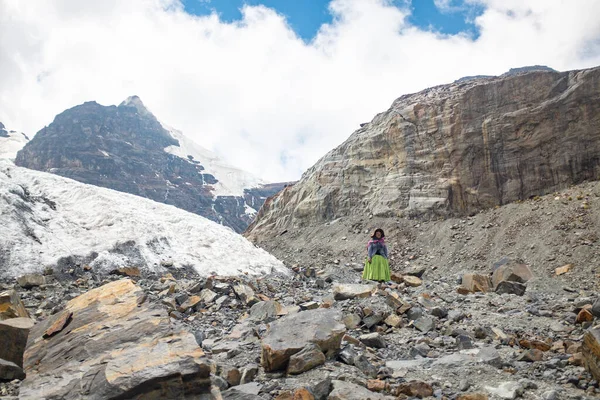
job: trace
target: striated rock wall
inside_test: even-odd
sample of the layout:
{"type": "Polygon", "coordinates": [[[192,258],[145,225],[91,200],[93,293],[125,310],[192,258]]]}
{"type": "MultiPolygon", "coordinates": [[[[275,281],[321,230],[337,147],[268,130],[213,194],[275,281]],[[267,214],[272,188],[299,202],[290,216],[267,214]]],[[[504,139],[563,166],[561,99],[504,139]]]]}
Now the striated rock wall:
{"type": "Polygon", "coordinates": [[[562,73],[541,71],[456,82],[398,98],[389,109],[355,132],[341,145],[327,154],[304,174],[300,182],[287,188],[266,202],[247,232],[250,237],[280,232],[286,229],[333,220],[345,216],[442,216],[472,214],[479,210],[551,192],[569,185],[598,178],[600,165],[600,67],[562,73]]]}

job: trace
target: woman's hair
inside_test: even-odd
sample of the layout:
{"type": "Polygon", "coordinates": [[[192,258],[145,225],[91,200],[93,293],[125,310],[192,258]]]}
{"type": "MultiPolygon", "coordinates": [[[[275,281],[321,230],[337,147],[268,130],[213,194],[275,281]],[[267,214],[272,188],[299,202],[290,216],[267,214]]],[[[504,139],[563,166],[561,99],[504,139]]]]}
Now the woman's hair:
{"type": "Polygon", "coordinates": [[[379,228],[375,230],[372,236],[373,239],[376,239],[376,233],[379,232],[381,233],[381,238],[384,238],[385,236],[384,231],[381,229],[379,228]]]}

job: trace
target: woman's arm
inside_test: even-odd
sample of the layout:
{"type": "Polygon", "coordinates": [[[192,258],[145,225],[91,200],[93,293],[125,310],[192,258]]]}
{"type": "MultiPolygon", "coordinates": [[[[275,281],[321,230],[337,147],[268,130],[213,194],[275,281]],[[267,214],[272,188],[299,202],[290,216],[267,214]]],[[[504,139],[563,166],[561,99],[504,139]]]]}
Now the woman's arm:
{"type": "Polygon", "coordinates": [[[383,249],[384,251],[385,258],[388,259],[388,250],[387,245],[384,245],[383,249]]]}
{"type": "Polygon", "coordinates": [[[370,244],[368,247],[368,255],[369,263],[371,259],[372,259],[374,251],[374,247],[373,244],[370,244]]]}

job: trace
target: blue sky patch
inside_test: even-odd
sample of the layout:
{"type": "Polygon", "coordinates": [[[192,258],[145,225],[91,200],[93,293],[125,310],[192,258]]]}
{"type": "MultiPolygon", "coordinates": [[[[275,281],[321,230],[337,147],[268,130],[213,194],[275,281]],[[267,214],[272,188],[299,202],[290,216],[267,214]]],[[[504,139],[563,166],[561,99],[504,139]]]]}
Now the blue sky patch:
{"type": "MultiPolygon", "coordinates": [[[[186,11],[191,14],[198,15],[208,15],[215,9],[222,20],[228,22],[240,20],[242,16],[240,10],[244,4],[255,5],[261,4],[267,7],[272,8],[286,17],[289,24],[298,35],[306,41],[312,40],[322,24],[331,22],[332,18],[328,10],[329,0],[182,0],[186,11]]],[[[409,22],[425,30],[429,30],[445,34],[455,34],[463,32],[475,38],[479,35],[473,22],[474,18],[483,12],[483,7],[464,4],[464,0],[452,0],[450,9],[440,9],[435,5],[434,0],[413,0],[410,6],[412,14],[409,18],[409,22]]],[[[405,2],[398,0],[395,2],[400,4],[405,2]]]]}

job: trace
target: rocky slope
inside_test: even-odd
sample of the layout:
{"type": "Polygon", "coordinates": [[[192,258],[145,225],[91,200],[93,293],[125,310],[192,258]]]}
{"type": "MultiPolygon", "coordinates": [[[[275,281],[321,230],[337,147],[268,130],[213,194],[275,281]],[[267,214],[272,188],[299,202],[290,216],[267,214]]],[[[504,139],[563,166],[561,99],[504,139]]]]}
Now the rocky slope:
{"type": "Polygon", "coordinates": [[[46,268],[53,268],[62,273],[90,268],[105,272],[125,267],[134,267],[141,270],[162,271],[169,269],[195,269],[201,276],[217,273],[236,274],[241,273],[262,274],[284,269],[282,263],[266,252],[254,246],[240,235],[210,220],[174,207],[124,193],[81,183],[52,174],[17,167],[7,160],[0,160],[0,276],[14,276],[28,272],[39,272],[46,268]]]}
{"type": "Polygon", "coordinates": [[[25,134],[21,133],[11,130],[6,129],[6,127],[0,121],[0,159],[14,159],[18,151],[22,149],[29,140],[29,138],[25,134]]]}
{"type": "Polygon", "coordinates": [[[265,238],[288,229],[316,225],[342,217],[448,216],[471,215],[480,210],[547,193],[599,177],[600,163],[600,67],[586,70],[559,73],[540,71],[510,74],[501,77],[471,80],[432,88],[397,99],[389,109],[352,134],[346,142],[330,152],[304,174],[300,182],[284,190],[264,205],[248,232],[250,237],[265,238]]]}
{"type": "Polygon", "coordinates": [[[223,162],[214,154],[191,141],[180,132],[161,124],[137,96],[132,96],[118,106],[103,106],[94,102],[88,102],[65,111],[57,116],[51,124],[38,132],[34,137],[18,154],[15,161],[17,165],[33,169],[50,172],[82,182],[133,194],[178,207],[203,216],[228,226],[239,232],[244,230],[266,198],[282,188],[284,184],[265,187],[260,180],[245,172],[230,166],[223,162]],[[262,189],[258,195],[252,188],[262,189]]]}

